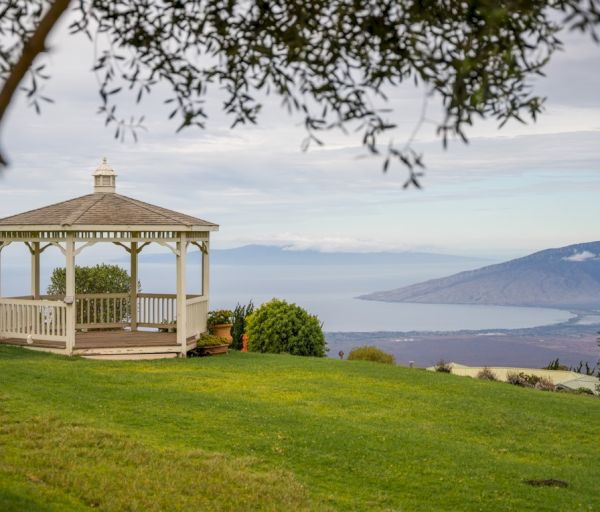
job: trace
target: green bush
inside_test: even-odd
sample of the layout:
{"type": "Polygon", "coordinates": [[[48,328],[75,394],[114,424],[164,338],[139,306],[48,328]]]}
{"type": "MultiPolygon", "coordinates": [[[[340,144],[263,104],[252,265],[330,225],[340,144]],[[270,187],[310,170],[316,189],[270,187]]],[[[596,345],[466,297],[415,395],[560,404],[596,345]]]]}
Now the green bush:
{"type": "Polygon", "coordinates": [[[324,357],[327,349],[326,342],[322,330],[322,326],[317,317],[309,314],[306,310],[294,304],[290,304],[283,300],[273,299],[259,307],[247,318],[248,346],[249,351],[273,353],[287,353],[295,355],[324,357]]]}
{"type": "Polygon", "coordinates": [[[231,333],[233,340],[229,348],[240,350],[242,349],[242,338],[246,330],[247,324],[246,318],[254,312],[254,305],[251,300],[248,305],[245,306],[238,303],[233,312],[232,321],[233,325],[231,331],[231,333]]]}
{"type": "Polygon", "coordinates": [[[360,360],[378,362],[388,364],[395,364],[395,357],[391,354],[385,352],[377,347],[369,346],[362,346],[351,349],[347,360],[360,360]]]}

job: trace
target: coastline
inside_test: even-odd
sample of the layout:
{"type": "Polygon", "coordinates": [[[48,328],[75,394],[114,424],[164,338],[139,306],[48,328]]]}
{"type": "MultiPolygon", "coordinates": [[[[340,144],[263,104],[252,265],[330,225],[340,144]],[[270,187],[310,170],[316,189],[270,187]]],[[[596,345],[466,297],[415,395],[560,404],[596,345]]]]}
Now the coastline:
{"type": "Polygon", "coordinates": [[[361,345],[375,345],[395,355],[399,364],[407,364],[413,360],[418,367],[427,367],[441,359],[458,362],[465,364],[525,366],[541,367],[558,358],[567,365],[576,365],[581,361],[595,365],[600,358],[600,347],[598,343],[598,332],[600,328],[597,311],[571,311],[573,317],[564,322],[534,327],[510,329],[492,329],[445,331],[389,331],[367,332],[325,332],[330,349],[329,357],[337,357],[340,349],[347,354],[353,347],[361,345]]]}

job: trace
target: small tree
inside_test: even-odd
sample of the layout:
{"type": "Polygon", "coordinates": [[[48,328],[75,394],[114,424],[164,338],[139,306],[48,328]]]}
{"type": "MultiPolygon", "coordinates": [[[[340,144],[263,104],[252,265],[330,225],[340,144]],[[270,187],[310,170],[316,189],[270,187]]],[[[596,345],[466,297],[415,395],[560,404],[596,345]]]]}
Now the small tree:
{"type": "MultiPolygon", "coordinates": [[[[116,265],[101,264],[91,267],[75,267],[75,293],[77,294],[129,293],[131,288],[130,274],[124,269],[116,265]]],[[[80,304],[78,303],[77,318],[84,323],[89,323],[90,318],[103,318],[110,323],[123,321],[130,314],[129,299],[119,302],[113,309],[100,301],[95,301],[92,306],[93,311],[86,308],[80,311],[80,304]]],[[[51,276],[50,284],[47,289],[47,294],[62,296],[66,295],[66,268],[55,268],[51,276]]]]}
{"type": "MultiPolygon", "coordinates": [[[[130,290],[130,277],[128,272],[124,269],[116,265],[101,264],[91,267],[87,267],[75,266],[75,293],[80,294],[105,293],[128,293],[130,290]]],[[[51,276],[50,284],[46,290],[49,295],[66,295],[66,268],[55,268],[51,276]]]]}
{"type": "Polygon", "coordinates": [[[305,310],[295,304],[290,304],[283,300],[273,299],[257,308],[247,319],[248,343],[248,350],[257,352],[280,353],[284,352],[295,355],[324,357],[327,350],[326,342],[322,330],[322,325],[316,316],[311,315],[305,310]]]}

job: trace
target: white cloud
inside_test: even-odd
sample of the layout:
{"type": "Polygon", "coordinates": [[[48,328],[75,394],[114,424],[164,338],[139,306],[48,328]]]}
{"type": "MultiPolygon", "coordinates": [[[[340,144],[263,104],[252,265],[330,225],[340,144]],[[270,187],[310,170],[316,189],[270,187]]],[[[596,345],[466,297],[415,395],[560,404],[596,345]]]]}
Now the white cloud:
{"type": "MultiPolygon", "coordinates": [[[[275,245],[291,251],[312,250],[323,252],[361,252],[366,253],[382,251],[397,252],[403,252],[409,250],[416,250],[418,249],[401,242],[374,238],[328,235],[329,234],[312,236],[308,234],[284,232],[268,235],[259,235],[247,239],[239,238],[226,245],[233,247],[249,244],[275,245]]],[[[438,248],[427,248],[433,251],[442,251],[438,248]]]]}
{"type": "MultiPolygon", "coordinates": [[[[600,216],[600,205],[595,195],[600,185],[600,110],[598,48],[586,41],[559,55],[545,79],[539,81],[541,94],[548,95],[548,109],[536,125],[510,125],[498,132],[495,123],[477,123],[469,130],[470,144],[453,143],[444,152],[431,124],[425,124],[414,146],[424,152],[427,169],[423,191],[402,190],[407,171],[394,165],[386,175],[381,172],[381,159],[365,158],[357,134],[326,133],[325,146],[302,153],[299,146],[305,134],[297,119],[282,113],[277,98],[268,98],[258,126],[229,129],[230,121],[221,114],[218,94],[207,99],[213,111],[206,130],[190,130],[174,136],[176,124],[164,121],[168,113],[161,104],[159,93],[138,112],[147,114],[149,132],[142,133],[139,144],[120,144],[95,113],[98,102],[96,84],[90,71],[92,49],[63,35],[57,38],[49,62],[53,77],[47,94],[57,101],[38,116],[26,108],[23,96],[13,105],[3,133],[2,145],[13,164],[0,178],[0,217],[91,192],[91,173],[105,154],[118,173],[118,192],[221,224],[214,248],[251,243],[273,243],[296,249],[310,248],[328,251],[369,251],[425,248],[441,252],[471,254],[483,251],[493,256],[508,250],[511,257],[536,250],[592,240],[598,235],[592,220],[600,216]],[[577,76],[577,95],[573,90],[572,76],[577,76]]],[[[419,116],[423,94],[410,86],[387,91],[394,111],[389,117],[400,125],[394,141],[401,143],[412,130],[419,116]]],[[[440,107],[432,101],[427,117],[435,116],[440,107]]]]}
{"type": "Polygon", "coordinates": [[[589,251],[585,250],[586,251],[577,252],[570,256],[561,258],[564,259],[562,260],[573,262],[581,262],[586,261],[592,259],[596,259],[597,255],[589,251]]]}

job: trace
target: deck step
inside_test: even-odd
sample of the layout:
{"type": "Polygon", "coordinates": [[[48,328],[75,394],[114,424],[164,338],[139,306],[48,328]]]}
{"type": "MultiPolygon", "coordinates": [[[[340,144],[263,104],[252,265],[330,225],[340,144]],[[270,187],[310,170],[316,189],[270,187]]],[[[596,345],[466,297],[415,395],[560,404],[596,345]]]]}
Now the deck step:
{"type": "Polygon", "coordinates": [[[139,354],[141,353],[133,354],[101,354],[85,355],[80,357],[87,359],[102,360],[146,360],[167,359],[174,358],[178,357],[178,353],[155,353],[139,354]]]}

